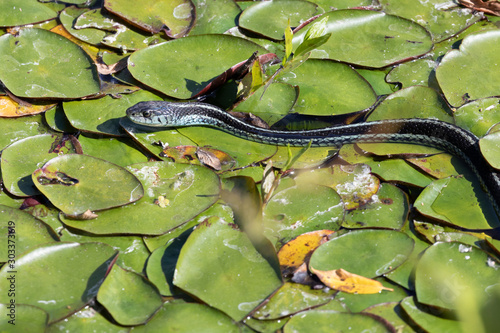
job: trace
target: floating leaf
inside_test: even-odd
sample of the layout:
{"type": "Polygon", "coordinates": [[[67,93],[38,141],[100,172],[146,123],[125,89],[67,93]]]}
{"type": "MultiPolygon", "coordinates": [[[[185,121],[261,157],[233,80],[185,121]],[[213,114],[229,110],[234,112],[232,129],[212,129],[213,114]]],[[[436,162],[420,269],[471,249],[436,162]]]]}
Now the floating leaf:
{"type": "Polygon", "coordinates": [[[243,11],[239,18],[239,26],[243,28],[275,40],[283,40],[283,29],[289,21],[292,27],[296,27],[302,22],[311,17],[324,12],[322,8],[311,2],[305,1],[282,0],[284,1],[279,1],[257,2],[243,11]]]}
{"type": "Polygon", "coordinates": [[[147,85],[170,96],[185,99],[193,97],[198,93],[214,78],[238,63],[247,60],[256,50],[265,55],[266,50],[258,45],[243,39],[226,35],[204,35],[188,37],[159,44],[136,52],[130,56],[128,67],[134,78],[147,85]],[[185,67],[189,63],[198,65],[185,67]]]}
{"type": "Polygon", "coordinates": [[[80,48],[65,38],[45,30],[33,28],[27,28],[20,31],[18,35],[6,34],[0,37],[0,78],[7,88],[16,96],[31,98],[78,98],[99,93],[100,85],[96,68],[89,56],[80,48]],[[58,54],[63,54],[72,61],[54,61],[54,50],[58,50],[58,54]]]}
{"type": "Polygon", "coordinates": [[[105,8],[116,15],[123,18],[127,21],[140,28],[153,33],[157,33],[165,29],[168,36],[175,38],[181,37],[187,34],[192,27],[195,17],[194,7],[191,1],[185,0],[150,0],[142,1],[140,7],[137,7],[134,0],[105,0],[104,3],[105,8]]]}
{"type": "Polygon", "coordinates": [[[328,271],[323,271],[317,270],[311,267],[310,269],[312,273],[318,276],[321,281],[328,287],[334,289],[348,293],[363,294],[372,294],[379,293],[383,290],[393,291],[393,289],[384,287],[380,282],[359,275],[353,274],[343,269],[340,269],[328,271]]]}
{"type": "Polygon", "coordinates": [[[500,61],[500,31],[496,30],[491,30],[468,35],[460,45],[460,50],[452,50],[444,56],[436,70],[436,76],[440,86],[446,98],[450,104],[457,107],[462,105],[469,101],[498,95],[498,90],[495,88],[500,84],[499,77],[494,69],[500,61]],[[460,68],[459,72],[456,68],[460,68]]]}
{"type": "MultiPolygon", "coordinates": [[[[322,17],[328,17],[326,33],[331,33],[331,36],[325,44],[312,51],[311,58],[331,59],[363,66],[379,68],[413,57],[417,57],[430,51],[433,45],[429,34],[422,26],[400,17],[385,14],[385,13],[359,9],[357,10],[341,10],[325,13],[322,17]]],[[[294,35],[294,47],[298,47],[305,37],[307,25],[294,35]]]]}
{"type": "Polygon", "coordinates": [[[41,22],[52,19],[57,17],[57,12],[46,5],[37,1],[25,0],[2,0],[0,3],[0,27],[6,27],[23,25],[41,22]]]}
{"type": "Polygon", "coordinates": [[[127,204],[136,201],[142,197],[144,193],[143,188],[138,179],[127,170],[105,161],[86,155],[68,154],[54,158],[46,163],[42,168],[36,170],[32,176],[35,185],[52,203],[66,214],[73,216],[79,215],[89,211],[106,209],[127,204]]]}
{"type": "Polygon", "coordinates": [[[396,268],[406,260],[413,249],[414,241],[405,234],[399,231],[383,230],[367,230],[352,231],[337,237],[322,245],[313,253],[310,260],[309,267],[318,270],[328,271],[342,268],[352,273],[368,277],[374,277],[382,275],[396,268]]]}
{"type": "Polygon", "coordinates": [[[432,306],[448,309],[456,309],[461,298],[466,293],[472,293],[487,296],[489,289],[497,285],[500,278],[499,263],[484,252],[476,247],[456,242],[444,243],[437,242],[426,250],[417,264],[415,276],[416,292],[419,302],[432,306]]]}
{"type": "Polygon", "coordinates": [[[17,141],[3,150],[1,157],[1,164],[2,176],[5,188],[12,194],[17,196],[24,197],[40,194],[33,181],[31,175],[36,169],[53,158],[65,154],[78,152],[76,139],[67,136],[44,134],[42,135],[33,136],[17,141]]]}
{"type": "Polygon", "coordinates": [[[11,98],[6,96],[0,96],[0,117],[17,117],[36,114],[47,111],[47,110],[52,108],[56,105],[54,104],[43,103],[39,104],[21,104],[17,102],[11,98]]]}
{"type": "MultiPolygon", "coordinates": [[[[57,321],[79,310],[95,297],[100,286],[117,253],[114,249],[107,245],[99,243],[49,243],[40,246],[23,255],[16,258],[15,267],[4,265],[0,271],[0,287],[3,291],[8,290],[12,279],[23,290],[15,295],[16,303],[31,305],[41,308],[49,313],[49,322],[57,321]],[[57,295],[54,294],[54,288],[57,288],[57,295]],[[12,272],[14,268],[16,272],[12,272]]],[[[0,293],[0,303],[10,304],[8,293],[0,293]]]]}
{"type": "Polygon", "coordinates": [[[137,325],[142,324],[158,310],[162,304],[162,300],[155,286],[139,274],[125,270],[115,265],[111,270],[102,284],[97,295],[97,299],[118,323],[122,325],[137,325]]]}
{"type": "Polygon", "coordinates": [[[233,224],[229,224],[221,220],[211,219],[199,225],[191,234],[181,250],[174,277],[174,284],[213,307],[221,310],[237,321],[242,319],[282,284],[280,275],[260,253],[253,246],[248,237],[233,224]]]}

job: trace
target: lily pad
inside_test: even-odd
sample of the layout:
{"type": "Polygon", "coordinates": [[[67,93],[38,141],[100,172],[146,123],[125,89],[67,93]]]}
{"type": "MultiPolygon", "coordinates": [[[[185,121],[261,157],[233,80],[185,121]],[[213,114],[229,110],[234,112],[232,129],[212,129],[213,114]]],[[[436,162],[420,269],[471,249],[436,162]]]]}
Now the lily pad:
{"type": "Polygon", "coordinates": [[[0,27],[9,27],[41,22],[56,18],[58,13],[46,5],[37,1],[25,0],[4,0],[0,2],[0,27]]]}
{"type": "Polygon", "coordinates": [[[450,104],[457,107],[462,105],[469,101],[498,95],[498,91],[496,88],[500,83],[498,73],[498,68],[500,61],[500,31],[496,30],[492,30],[469,35],[463,39],[459,50],[452,50],[444,56],[436,70],[436,76],[440,86],[446,98],[450,104]]]}
{"type": "Polygon", "coordinates": [[[408,199],[402,190],[392,184],[384,183],[380,187],[376,195],[372,197],[372,201],[365,205],[347,213],[344,221],[342,225],[346,228],[368,228],[366,227],[380,228],[401,229],[407,218],[409,210],[408,199]]]}
{"type": "Polygon", "coordinates": [[[101,332],[116,333],[128,333],[130,329],[112,323],[99,312],[90,307],[86,307],[61,321],[51,324],[48,330],[58,332],[74,332],[83,331],[88,328],[91,327],[97,331],[101,332]]]}
{"type": "Polygon", "coordinates": [[[474,189],[470,181],[462,177],[460,178],[451,177],[437,180],[423,190],[415,202],[415,207],[424,215],[442,220],[448,223],[467,229],[489,229],[497,226],[499,222],[487,196],[485,192],[480,191],[474,189]]]}
{"type": "MultiPolygon", "coordinates": [[[[114,249],[107,245],[99,243],[48,243],[40,246],[23,255],[16,258],[15,272],[12,272],[13,268],[5,264],[0,271],[0,289],[8,291],[12,282],[23,290],[15,295],[16,303],[31,305],[41,308],[49,313],[49,322],[53,322],[61,319],[82,308],[95,297],[102,282],[117,253],[114,249]],[[54,293],[55,288],[57,289],[57,297],[54,293]]],[[[6,304],[10,303],[7,292],[0,294],[0,303],[6,304]]]]}
{"type": "MultiPolygon", "coordinates": [[[[200,166],[168,162],[149,162],[132,165],[126,168],[141,181],[145,196],[134,204],[100,212],[98,217],[92,220],[82,221],[61,217],[62,221],[67,225],[80,230],[84,230],[93,234],[111,234],[115,233],[124,234],[160,235],[179,227],[199,214],[215,203],[219,199],[220,184],[218,176],[210,169],[200,166]]],[[[114,193],[117,188],[110,188],[114,193]]]]}
{"type": "Polygon", "coordinates": [[[26,332],[45,332],[48,321],[48,313],[40,308],[35,306],[20,304],[0,304],[0,316],[5,319],[0,322],[0,331],[8,333],[12,332],[13,333],[20,330],[26,332]],[[23,318],[21,320],[17,318],[23,318]]]}
{"type": "Polygon", "coordinates": [[[443,333],[441,332],[452,333],[462,331],[460,323],[458,321],[440,317],[434,314],[437,310],[426,307],[416,302],[415,297],[407,297],[401,302],[401,306],[404,311],[418,327],[426,331],[432,333],[443,333]],[[427,312],[423,310],[426,308],[427,312]]]}
{"type": "Polygon", "coordinates": [[[118,323],[122,325],[136,325],[143,324],[162,306],[162,299],[154,285],[142,276],[136,273],[125,270],[115,265],[111,270],[102,284],[97,295],[97,299],[118,323]]]}
{"type": "Polygon", "coordinates": [[[66,8],[60,13],[59,18],[65,29],[73,36],[87,43],[94,45],[99,45],[102,39],[106,36],[106,32],[95,28],[77,29],[74,28],[77,18],[81,15],[87,13],[90,9],[83,8],[79,8],[75,6],[71,6],[66,8]]]}
{"type": "Polygon", "coordinates": [[[193,4],[188,0],[148,0],[142,1],[140,7],[136,6],[135,0],[105,0],[104,5],[106,9],[136,26],[140,28],[153,33],[157,33],[164,29],[168,36],[175,38],[181,37],[187,34],[192,27],[195,19],[195,12],[193,4]]]}
{"type": "MultiPolygon", "coordinates": [[[[381,68],[409,58],[420,56],[430,51],[433,46],[429,32],[419,25],[403,18],[379,12],[364,10],[339,10],[326,13],[320,17],[327,17],[328,21],[325,33],[331,33],[331,36],[326,43],[311,52],[311,57],[315,58],[330,59],[368,67],[381,68]]],[[[302,43],[309,26],[306,26],[294,35],[293,43],[295,49],[302,43]]]]}
{"type": "Polygon", "coordinates": [[[354,314],[329,310],[312,310],[306,312],[297,314],[290,319],[284,327],[283,332],[285,333],[302,332],[308,332],[313,328],[315,332],[345,332],[349,331],[360,332],[366,332],[377,333],[388,332],[387,326],[381,321],[379,321],[373,317],[363,314],[354,314]]]}
{"type": "Polygon", "coordinates": [[[363,276],[369,278],[380,276],[394,269],[403,263],[411,253],[415,242],[405,234],[399,231],[383,230],[360,230],[358,231],[352,231],[329,241],[320,246],[311,257],[309,265],[315,269],[324,271],[340,269],[341,268],[351,273],[363,276]]]}
{"type": "Polygon", "coordinates": [[[300,91],[298,99],[292,111],[302,114],[323,115],[327,115],[342,114],[362,110],[371,106],[376,100],[376,94],[368,83],[355,71],[350,67],[344,64],[326,60],[321,60],[311,59],[292,71],[279,76],[277,80],[293,85],[299,86],[300,91]]]}
{"type": "Polygon", "coordinates": [[[263,36],[276,40],[280,40],[284,39],[284,30],[288,23],[291,27],[296,27],[309,18],[324,12],[322,8],[312,2],[297,0],[283,0],[281,1],[275,1],[257,2],[245,9],[241,14],[239,18],[239,26],[243,28],[263,36]]]}
{"type": "Polygon", "coordinates": [[[2,130],[2,134],[0,137],[0,150],[2,150],[8,145],[19,140],[32,136],[39,134],[47,133],[50,129],[43,123],[41,115],[35,115],[33,116],[29,116],[17,118],[0,118],[0,127],[2,130]]]}
{"type": "Polygon", "coordinates": [[[11,98],[7,96],[0,96],[0,117],[17,117],[31,115],[36,114],[47,111],[55,106],[55,104],[44,102],[37,104],[24,105],[17,102],[11,98]]]}
{"type": "Polygon", "coordinates": [[[129,57],[128,68],[135,79],[165,94],[176,98],[185,99],[193,97],[198,93],[214,78],[238,63],[247,60],[256,50],[263,54],[268,53],[265,49],[247,40],[227,35],[204,35],[188,37],[159,44],[136,52],[129,57]],[[186,66],[186,64],[197,64],[193,66],[186,66]]]}
{"type": "Polygon", "coordinates": [[[284,243],[301,234],[311,231],[327,229],[332,230],[338,230],[343,219],[344,211],[343,204],[339,195],[331,188],[324,186],[319,186],[311,185],[309,186],[294,186],[278,192],[273,196],[264,208],[263,219],[264,234],[275,244],[284,243]]]}
{"type": "Polygon", "coordinates": [[[234,26],[237,20],[237,16],[241,13],[241,10],[234,0],[213,0],[209,1],[199,0],[192,0],[196,11],[196,17],[195,24],[189,33],[189,35],[213,34],[222,34],[234,26]]]}
{"type": "Polygon", "coordinates": [[[432,0],[423,2],[419,1],[405,0],[394,1],[386,0],[381,0],[380,2],[382,9],[385,13],[395,15],[409,19],[423,26],[429,30],[433,37],[434,42],[446,39],[456,34],[481,19],[481,15],[472,11],[466,10],[457,6],[450,7],[449,1],[445,0],[432,0]]]}
{"type": "Polygon", "coordinates": [[[0,217],[1,229],[0,239],[5,246],[0,251],[0,262],[5,262],[9,263],[14,262],[17,255],[22,253],[41,244],[59,241],[59,238],[52,228],[40,220],[25,212],[12,208],[6,206],[0,205],[0,217]]]}
{"type": "Polygon", "coordinates": [[[131,145],[130,141],[123,138],[97,138],[80,135],[79,138],[83,153],[98,158],[104,159],[110,162],[118,165],[124,167],[132,164],[145,162],[149,159],[133,145],[131,145]]]}
{"type": "Polygon", "coordinates": [[[203,304],[187,303],[176,301],[172,302],[166,302],[155,315],[146,325],[142,326],[134,327],[133,331],[140,333],[141,332],[214,332],[237,333],[241,332],[240,328],[227,316],[215,309],[203,304]]]}
{"type": "Polygon", "coordinates": [[[27,28],[20,31],[18,35],[7,34],[0,37],[0,79],[11,92],[17,96],[29,98],[78,98],[99,93],[100,85],[96,67],[90,58],[83,50],[67,39],[49,31],[33,28],[27,28]],[[58,54],[64,54],[69,61],[54,61],[54,50],[58,50],[58,54]]]}
{"type": "Polygon", "coordinates": [[[174,276],[174,284],[213,307],[221,310],[237,321],[242,320],[252,310],[282,285],[279,267],[273,267],[254,247],[247,236],[233,224],[229,224],[221,220],[211,219],[199,225],[189,237],[181,251],[174,276]]]}
{"type": "Polygon", "coordinates": [[[500,146],[500,132],[497,132],[490,134],[481,139],[479,143],[481,151],[483,155],[487,160],[491,166],[497,169],[500,169],[500,162],[499,158],[500,146]]]}
{"type": "Polygon", "coordinates": [[[486,98],[484,99],[480,99],[466,104],[457,109],[454,115],[457,125],[474,133],[476,136],[481,137],[487,134],[490,128],[495,124],[500,122],[500,98],[486,98]]]}
{"type": "Polygon", "coordinates": [[[35,185],[53,204],[66,214],[72,216],[80,215],[88,211],[100,210],[128,204],[138,200],[144,195],[143,187],[137,178],[127,170],[103,160],[86,155],[74,154],[67,154],[51,159],[42,168],[38,169],[31,175],[35,185]]]}
{"type": "Polygon", "coordinates": [[[314,307],[328,303],[331,299],[332,295],[327,293],[323,290],[314,290],[309,286],[292,283],[285,283],[269,300],[264,306],[259,308],[252,316],[255,318],[262,320],[269,320],[287,317],[301,311],[314,307]]]}
{"type": "Polygon", "coordinates": [[[4,149],[1,156],[1,168],[3,181],[5,187],[11,194],[22,197],[26,197],[39,194],[40,192],[35,186],[31,176],[34,171],[52,158],[65,154],[77,152],[76,139],[59,135],[41,134],[43,135],[32,136],[16,142],[4,149]]]}
{"type": "Polygon", "coordinates": [[[419,302],[432,306],[448,309],[456,309],[462,297],[466,293],[488,296],[488,290],[499,284],[500,278],[499,263],[484,252],[476,247],[456,242],[444,243],[437,242],[425,251],[417,265],[415,279],[417,297],[419,302]]]}
{"type": "Polygon", "coordinates": [[[82,131],[94,133],[102,133],[117,136],[123,135],[119,122],[124,115],[124,110],[133,105],[141,101],[162,100],[161,98],[154,94],[145,90],[141,90],[131,94],[123,94],[119,99],[108,95],[98,99],[79,101],[63,102],[64,111],[72,126],[82,131]]]}

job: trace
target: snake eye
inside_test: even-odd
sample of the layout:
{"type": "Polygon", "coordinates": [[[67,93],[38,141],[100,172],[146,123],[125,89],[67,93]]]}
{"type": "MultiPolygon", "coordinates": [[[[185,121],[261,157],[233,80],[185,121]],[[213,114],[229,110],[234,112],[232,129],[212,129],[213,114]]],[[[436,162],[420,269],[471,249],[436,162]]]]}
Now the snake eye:
{"type": "Polygon", "coordinates": [[[149,118],[151,115],[151,111],[147,110],[142,112],[142,116],[145,118],[149,118]]]}

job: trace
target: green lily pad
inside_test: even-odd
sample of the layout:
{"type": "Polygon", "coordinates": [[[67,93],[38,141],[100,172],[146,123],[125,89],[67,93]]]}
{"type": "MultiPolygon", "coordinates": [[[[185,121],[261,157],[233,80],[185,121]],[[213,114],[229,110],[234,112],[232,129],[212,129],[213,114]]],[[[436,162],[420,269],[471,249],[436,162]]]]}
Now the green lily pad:
{"type": "Polygon", "coordinates": [[[134,327],[133,331],[138,333],[143,332],[214,332],[237,333],[242,332],[238,326],[230,318],[219,311],[203,304],[187,303],[177,301],[166,302],[155,315],[146,325],[134,327]]]}
{"type": "Polygon", "coordinates": [[[393,93],[397,89],[394,84],[391,84],[386,78],[388,70],[386,69],[374,70],[376,69],[369,69],[357,68],[356,71],[371,85],[377,96],[382,95],[387,95],[393,93]]]}
{"type": "Polygon", "coordinates": [[[425,251],[416,267],[415,280],[417,297],[419,302],[432,306],[448,309],[456,309],[463,295],[470,293],[487,296],[489,292],[488,290],[499,284],[500,278],[499,263],[481,250],[473,246],[456,242],[444,243],[438,242],[431,246],[425,251]]]}
{"type": "Polygon", "coordinates": [[[44,113],[44,120],[53,131],[64,133],[72,134],[77,132],[78,130],[71,126],[71,125],[65,114],[61,104],[58,104],[56,107],[49,110],[44,113]]]}
{"type": "Polygon", "coordinates": [[[453,225],[468,229],[489,229],[495,227],[499,223],[495,213],[485,192],[475,190],[468,179],[451,177],[434,181],[432,184],[425,188],[415,202],[414,205],[423,215],[439,219],[453,225]],[[461,209],[456,209],[458,205],[461,209]]]}
{"type": "MultiPolygon", "coordinates": [[[[11,283],[14,283],[16,303],[36,306],[48,312],[49,316],[49,322],[57,321],[79,310],[94,298],[103,280],[117,253],[114,249],[107,245],[99,243],[50,243],[40,246],[23,255],[16,258],[15,268],[4,265],[0,271],[0,288],[5,291],[11,289],[11,283]],[[56,295],[53,290],[57,290],[56,295]]],[[[8,293],[0,293],[0,303],[10,304],[8,293]]]]}
{"type": "Polygon", "coordinates": [[[353,314],[328,310],[312,310],[294,315],[287,323],[284,327],[283,332],[285,333],[302,332],[307,332],[311,330],[312,327],[315,332],[346,332],[350,331],[357,332],[366,332],[377,333],[388,332],[388,328],[383,322],[378,320],[373,317],[363,314],[353,314]]]}
{"type": "Polygon", "coordinates": [[[41,244],[59,241],[59,237],[47,224],[29,214],[18,209],[11,208],[0,204],[0,215],[1,229],[0,239],[5,246],[0,251],[0,262],[4,262],[11,263],[10,260],[14,259],[17,255],[41,244]]]}
{"type": "MultiPolygon", "coordinates": [[[[100,212],[98,217],[92,220],[82,221],[60,217],[66,225],[95,234],[125,234],[160,235],[179,227],[199,214],[215,203],[219,198],[220,184],[218,176],[208,168],[200,166],[168,162],[148,162],[128,166],[127,169],[141,181],[145,196],[133,204],[100,212]]],[[[110,188],[114,193],[116,188],[110,188]]]]}
{"type": "Polygon", "coordinates": [[[346,228],[364,228],[371,227],[376,228],[401,229],[407,218],[409,210],[408,198],[402,190],[392,184],[382,183],[376,195],[372,197],[373,201],[363,206],[351,211],[347,212],[342,226],[346,228]]]}
{"type": "Polygon", "coordinates": [[[401,302],[401,306],[404,311],[412,320],[419,327],[427,332],[434,333],[451,333],[458,332],[462,331],[460,323],[458,321],[440,317],[434,314],[437,311],[430,308],[428,308],[424,312],[423,308],[427,308],[419,304],[416,302],[414,297],[408,297],[401,302]]]}
{"type": "Polygon", "coordinates": [[[20,30],[18,35],[7,34],[0,37],[0,79],[11,92],[17,96],[29,98],[78,98],[99,93],[100,85],[96,67],[88,55],[79,47],[62,36],[42,29],[29,28],[20,30]],[[65,59],[71,59],[67,61],[59,61],[54,58],[54,50],[58,50],[58,54],[65,54],[65,59]]]}
{"type": "Polygon", "coordinates": [[[181,251],[174,276],[174,284],[210,305],[224,312],[237,321],[242,320],[245,316],[278,288],[282,283],[278,267],[273,267],[254,247],[247,236],[233,224],[229,224],[221,220],[210,219],[200,225],[192,232],[181,251]]]}
{"type": "Polygon", "coordinates": [[[79,136],[79,141],[82,147],[82,151],[86,154],[94,157],[104,159],[110,162],[123,167],[137,163],[147,162],[147,157],[125,138],[100,138],[88,137],[83,134],[79,136]]]}
{"type": "MultiPolygon", "coordinates": [[[[374,160],[364,162],[371,167],[373,173],[377,175],[386,181],[394,181],[400,183],[417,186],[418,187],[424,187],[430,184],[433,180],[433,178],[420,172],[410,165],[405,160],[399,159],[389,159],[380,161],[374,160]]],[[[363,144],[362,146],[364,149],[367,145],[363,144]]]]}
{"type": "Polygon", "coordinates": [[[125,205],[138,200],[144,195],[143,187],[137,178],[131,173],[125,169],[103,160],[86,155],[72,154],[67,154],[51,159],[42,168],[35,170],[32,176],[33,181],[39,190],[57,207],[66,214],[71,216],[80,215],[88,211],[100,210],[125,205]]]}
{"type": "Polygon", "coordinates": [[[117,322],[122,325],[135,325],[144,324],[162,305],[162,299],[154,285],[142,276],[136,273],[124,270],[115,264],[98,290],[97,299],[117,322]]]}
{"type": "Polygon", "coordinates": [[[459,50],[452,50],[444,56],[436,70],[436,76],[440,86],[446,98],[450,104],[457,107],[462,105],[469,101],[498,95],[498,91],[496,88],[500,83],[498,73],[498,64],[500,61],[500,31],[496,30],[492,30],[469,35],[463,39],[459,50]]]}
{"type": "Polygon", "coordinates": [[[98,29],[93,28],[77,29],[74,28],[77,18],[81,15],[83,15],[90,10],[86,8],[79,8],[75,6],[71,6],[66,8],[60,13],[59,18],[62,24],[67,31],[73,36],[84,42],[94,45],[99,45],[102,39],[106,36],[106,32],[98,29]]]}
{"type": "Polygon", "coordinates": [[[324,186],[311,185],[309,186],[294,186],[278,192],[272,197],[265,207],[263,213],[263,224],[265,236],[275,244],[284,243],[301,234],[311,231],[327,229],[332,230],[338,230],[342,222],[344,213],[343,204],[339,195],[331,188],[324,186]]]}
{"type": "MultiPolygon", "coordinates": [[[[433,46],[429,32],[419,25],[403,18],[369,10],[339,10],[326,13],[320,17],[327,17],[328,21],[325,33],[331,33],[330,37],[326,43],[311,52],[311,57],[336,60],[353,64],[370,67],[381,68],[412,57],[418,57],[430,51],[433,46]]],[[[302,43],[309,26],[306,26],[293,36],[294,50],[302,43]]]]}
{"type": "Polygon", "coordinates": [[[500,167],[500,161],[499,157],[500,147],[500,132],[496,132],[483,137],[479,142],[481,151],[483,155],[490,165],[498,170],[500,167]]]}
{"type": "Polygon", "coordinates": [[[442,97],[433,89],[422,86],[413,86],[408,88],[402,89],[390,95],[372,112],[368,118],[369,121],[388,119],[415,118],[432,118],[451,123],[454,122],[451,111],[442,97]]]}
{"type": "Polygon", "coordinates": [[[20,140],[5,148],[1,157],[1,166],[2,176],[5,188],[12,194],[17,196],[24,197],[40,194],[39,190],[35,186],[31,176],[34,171],[49,160],[63,154],[76,153],[75,141],[73,141],[69,138],[58,135],[43,134],[30,137],[20,140]]]}
{"type": "Polygon", "coordinates": [[[251,317],[262,320],[270,320],[287,317],[301,311],[314,307],[328,303],[331,299],[332,295],[327,293],[323,290],[314,290],[309,286],[293,283],[285,283],[269,300],[264,306],[259,308],[251,317]]]}
{"type": "Polygon", "coordinates": [[[403,63],[392,69],[388,74],[386,78],[387,82],[400,83],[404,89],[405,88],[418,85],[425,86],[430,86],[435,83],[433,82],[434,76],[432,75],[435,71],[437,64],[434,60],[430,59],[418,59],[413,61],[403,63]]]}
{"type": "Polygon", "coordinates": [[[476,136],[481,137],[487,134],[489,129],[494,125],[500,122],[500,98],[486,98],[484,99],[480,99],[466,104],[457,109],[454,115],[457,125],[474,133],[476,136]]]}
{"type": "Polygon", "coordinates": [[[266,87],[259,88],[256,92],[236,106],[232,111],[250,113],[257,116],[266,122],[270,127],[288,114],[297,100],[298,92],[296,88],[289,84],[279,83],[274,83],[266,87]]]}
{"type": "Polygon", "coordinates": [[[245,9],[241,14],[239,18],[239,26],[242,28],[275,40],[283,40],[285,27],[289,24],[293,27],[296,27],[309,18],[324,12],[322,8],[312,2],[297,0],[283,0],[281,1],[257,2],[245,9]]]}
{"type": "Polygon", "coordinates": [[[186,35],[193,26],[195,18],[195,13],[193,4],[187,0],[150,0],[142,1],[140,7],[136,6],[137,3],[133,0],[104,0],[104,7],[111,12],[138,27],[142,29],[153,33],[157,33],[165,29],[168,36],[176,38],[186,35]]]}
{"type": "Polygon", "coordinates": [[[189,33],[189,35],[214,34],[222,34],[234,26],[238,16],[241,12],[241,10],[235,2],[231,0],[214,0],[210,1],[196,0],[192,0],[196,11],[196,17],[195,24],[189,33]]]}
{"type": "Polygon", "coordinates": [[[57,17],[57,12],[53,10],[45,4],[39,2],[30,0],[4,0],[0,2],[0,27],[9,27],[41,22],[53,19],[57,17]]]}
{"type": "Polygon", "coordinates": [[[374,315],[382,318],[395,328],[398,333],[410,333],[414,332],[413,328],[405,321],[406,317],[404,317],[403,312],[399,303],[400,302],[389,302],[375,305],[363,311],[363,313],[374,315]]]}
{"type": "Polygon", "coordinates": [[[0,331],[8,333],[12,332],[13,333],[21,331],[26,332],[45,332],[48,321],[48,313],[40,308],[35,306],[20,304],[0,304],[0,316],[5,319],[0,322],[0,331]]]}
{"type": "Polygon", "coordinates": [[[101,332],[114,333],[128,333],[130,329],[115,324],[110,322],[107,317],[105,317],[99,312],[90,307],[86,307],[67,318],[61,321],[53,323],[49,326],[49,332],[81,332],[90,327],[94,330],[101,332]]]}
{"type": "Polygon", "coordinates": [[[2,130],[2,134],[0,137],[0,151],[10,144],[22,139],[39,134],[43,134],[49,132],[49,128],[42,122],[43,115],[32,115],[34,116],[29,116],[17,118],[0,118],[0,127],[2,130]]]}
{"type": "Polygon", "coordinates": [[[298,99],[292,111],[302,114],[323,115],[327,115],[342,114],[362,110],[371,106],[376,100],[376,94],[368,83],[355,71],[350,67],[344,64],[325,60],[319,60],[311,59],[306,62],[291,72],[285,73],[278,77],[278,80],[293,85],[297,85],[300,90],[298,99]]]}
{"type": "Polygon", "coordinates": [[[149,152],[153,155],[160,159],[162,158],[162,154],[164,147],[189,146],[196,145],[192,140],[181,134],[176,129],[166,128],[165,129],[141,126],[132,122],[127,118],[121,118],[119,122],[122,127],[144,150],[149,152]]]}
{"type": "Polygon", "coordinates": [[[450,3],[446,0],[432,0],[423,2],[408,0],[393,1],[385,0],[380,1],[384,13],[395,15],[409,19],[423,26],[429,30],[432,35],[434,41],[438,41],[446,39],[458,33],[481,19],[481,15],[472,11],[465,11],[457,5],[450,8],[450,3]]]}
{"type": "Polygon", "coordinates": [[[226,35],[203,35],[201,36],[193,36],[162,43],[136,52],[129,57],[128,68],[135,79],[165,94],[176,98],[187,99],[196,95],[214,78],[238,63],[247,60],[256,50],[261,54],[268,53],[265,49],[253,43],[243,39],[226,35]]]}
{"type": "Polygon", "coordinates": [[[154,94],[145,90],[141,90],[131,94],[124,94],[119,98],[115,98],[108,95],[98,99],[79,101],[63,102],[64,111],[72,126],[82,131],[94,133],[102,133],[117,136],[123,135],[119,122],[124,115],[123,111],[141,101],[162,100],[161,98],[154,94]]]}
{"type": "Polygon", "coordinates": [[[369,278],[380,276],[394,269],[406,261],[413,249],[414,241],[404,233],[398,231],[386,230],[368,230],[352,231],[329,241],[318,247],[311,257],[309,265],[315,269],[324,271],[340,269],[341,268],[349,272],[369,278]]]}

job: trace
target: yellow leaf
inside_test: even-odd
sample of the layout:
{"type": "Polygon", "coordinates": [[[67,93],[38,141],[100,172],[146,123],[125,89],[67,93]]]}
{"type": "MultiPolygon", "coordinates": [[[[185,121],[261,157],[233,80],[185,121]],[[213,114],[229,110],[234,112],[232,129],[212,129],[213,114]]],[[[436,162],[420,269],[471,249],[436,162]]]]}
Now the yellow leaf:
{"type": "Polygon", "coordinates": [[[380,282],[358,275],[349,272],[342,269],[327,271],[316,270],[310,266],[310,271],[316,275],[327,286],[333,289],[349,293],[366,294],[373,294],[381,292],[383,290],[393,291],[393,289],[384,287],[380,282]]]}
{"type": "Polygon", "coordinates": [[[36,105],[30,104],[22,105],[7,96],[0,96],[0,117],[17,117],[36,114],[46,111],[51,108],[55,106],[55,104],[48,104],[48,103],[36,105]]]}
{"type": "Polygon", "coordinates": [[[278,253],[279,262],[283,269],[292,271],[297,268],[307,260],[315,249],[320,245],[329,240],[329,235],[333,234],[335,231],[327,230],[320,230],[316,231],[310,232],[301,235],[293,239],[281,247],[278,253]]]}

